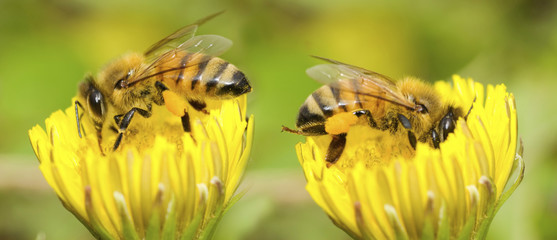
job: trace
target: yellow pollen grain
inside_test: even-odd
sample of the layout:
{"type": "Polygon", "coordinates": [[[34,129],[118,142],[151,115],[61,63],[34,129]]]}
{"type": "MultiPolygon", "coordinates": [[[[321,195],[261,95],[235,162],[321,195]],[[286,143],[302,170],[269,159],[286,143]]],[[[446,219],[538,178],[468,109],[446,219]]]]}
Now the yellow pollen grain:
{"type": "Polygon", "coordinates": [[[175,115],[180,117],[184,115],[185,109],[187,108],[187,104],[185,100],[177,94],[171,91],[165,91],[163,93],[162,92],[165,103],[165,105],[170,112],[175,115]]]}
{"type": "Polygon", "coordinates": [[[337,135],[335,134],[340,134],[348,132],[351,126],[355,124],[358,120],[357,116],[349,112],[345,112],[334,115],[327,119],[325,126],[325,131],[330,134],[337,135]]]}

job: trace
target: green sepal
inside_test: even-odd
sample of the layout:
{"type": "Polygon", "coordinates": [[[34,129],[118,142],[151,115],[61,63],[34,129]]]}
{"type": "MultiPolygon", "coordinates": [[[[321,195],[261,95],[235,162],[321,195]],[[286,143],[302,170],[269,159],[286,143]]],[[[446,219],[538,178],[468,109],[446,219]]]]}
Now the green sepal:
{"type": "Polygon", "coordinates": [[[124,198],[122,194],[118,192],[114,192],[114,199],[117,206],[118,212],[120,216],[122,229],[122,238],[127,240],[130,239],[135,240],[139,240],[140,238],[137,233],[133,223],[132,223],[130,219],[130,215],[128,214],[126,204],[124,198]]]}
{"type": "Polygon", "coordinates": [[[161,239],[161,220],[160,216],[161,212],[161,204],[153,206],[153,210],[151,213],[151,217],[150,217],[148,225],[146,229],[145,238],[147,240],[156,240],[161,239]]]}
{"type": "Polygon", "coordinates": [[[181,237],[182,240],[196,239],[200,239],[198,237],[198,233],[200,229],[202,226],[205,215],[205,210],[206,212],[207,206],[205,200],[201,199],[199,202],[199,204],[197,212],[194,216],[194,217],[188,225],[184,232],[182,232],[181,237]]]}
{"type": "Polygon", "coordinates": [[[104,239],[109,240],[116,239],[116,236],[111,235],[107,229],[102,225],[95,212],[91,195],[92,194],[91,189],[88,185],[84,188],[85,200],[85,208],[87,215],[89,219],[88,221],[80,217],[76,210],[70,210],[70,206],[63,201],[62,202],[64,206],[68,209],[85,225],[95,238],[100,239],[104,239]]]}
{"type": "Polygon", "coordinates": [[[480,195],[485,197],[481,201],[484,205],[483,209],[486,209],[484,213],[479,217],[480,224],[476,231],[477,231],[476,236],[473,237],[476,239],[485,239],[491,223],[494,218],[497,200],[496,195],[497,191],[496,186],[491,179],[487,178],[489,184],[481,184],[480,191],[480,195]],[[481,216],[486,216],[482,220],[481,216]]]}
{"type": "Polygon", "coordinates": [[[439,227],[437,235],[437,239],[450,239],[450,227],[449,220],[447,216],[447,214],[448,214],[446,210],[444,200],[440,208],[439,215],[439,227]]]}
{"type": "Polygon", "coordinates": [[[491,223],[496,214],[503,204],[512,194],[520,184],[524,177],[525,165],[522,156],[523,150],[522,141],[520,144],[519,150],[515,158],[510,176],[516,176],[511,186],[505,191],[501,195],[497,202],[494,203],[488,210],[487,217],[479,228],[476,239],[485,239],[486,237],[491,223]]]}
{"type": "Polygon", "coordinates": [[[172,197],[172,198],[168,204],[167,215],[166,213],[164,224],[162,231],[161,239],[166,239],[171,240],[176,239],[177,235],[176,233],[177,225],[177,215],[176,210],[174,207],[174,197],[172,197]]]}
{"type": "MultiPolygon", "coordinates": [[[[470,215],[466,221],[465,225],[464,226],[460,232],[457,239],[462,240],[472,239],[472,237],[474,234],[474,232],[476,224],[476,214],[470,214],[470,215]]],[[[471,212],[473,213],[477,212],[473,208],[471,212]]]]}
{"type": "Polygon", "coordinates": [[[426,240],[431,240],[435,239],[435,233],[434,226],[436,225],[434,221],[435,221],[434,216],[433,218],[432,212],[427,212],[426,216],[425,217],[424,225],[422,231],[421,238],[419,239],[426,240]]]}
{"type": "Polygon", "coordinates": [[[401,222],[399,217],[396,212],[395,208],[391,205],[385,205],[384,208],[389,220],[390,220],[391,224],[395,233],[395,239],[400,240],[407,240],[408,236],[401,222]]]}
{"type": "Polygon", "coordinates": [[[510,174],[510,176],[516,176],[516,177],[512,185],[504,192],[502,194],[498,202],[496,207],[495,212],[497,212],[503,204],[512,194],[520,184],[522,181],[524,177],[525,170],[525,166],[524,161],[522,157],[523,151],[523,146],[521,141],[520,145],[519,150],[514,160],[512,170],[510,174]]]}

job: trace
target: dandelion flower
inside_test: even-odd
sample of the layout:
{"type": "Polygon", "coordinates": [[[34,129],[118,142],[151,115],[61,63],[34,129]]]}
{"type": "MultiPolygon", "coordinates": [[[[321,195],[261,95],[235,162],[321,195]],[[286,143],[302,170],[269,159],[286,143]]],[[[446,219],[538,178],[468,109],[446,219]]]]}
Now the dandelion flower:
{"type": "Polygon", "coordinates": [[[454,75],[453,86],[445,82],[437,82],[434,87],[444,99],[467,110],[472,102],[473,107],[466,120],[459,119],[454,133],[436,149],[419,142],[413,157],[394,156],[386,161],[375,157],[389,141],[374,141],[373,136],[380,134],[376,130],[363,126],[353,126],[348,132],[347,143],[342,156],[337,163],[328,168],[324,158],[330,136],[307,137],[305,143],[300,143],[296,146],[299,160],[303,168],[307,181],[306,188],[314,200],[330,217],[335,224],[351,236],[360,239],[484,239],[490,224],[497,211],[523,179],[524,165],[522,158],[522,144],[517,151],[517,120],[514,96],[507,92],[504,85],[488,86],[486,93],[482,84],[454,75]]]}
{"type": "Polygon", "coordinates": [[[225,211],[237,198],[235,192],[241,180],[251,149],[253,130],[253,116],[246,120],[246,97],[242,96],[236,99],[224,101],[220,108],[212,109],[205,118],[192,118],[191,134],[184,132],[178,123],[176,132],[181,134],[177,137],[169,137],[164,133],[154,133],[148,129],[143,131],[153,134],[148,141],[141,142],[133,137],[125,137],[117,151],[102,152],[92,123],[83,117],[81,122],[84,132],[89,133],[80,138],[76,126],[76,119],[73,107],[53,113],[46,121],[46,132],[38,124],[29,131],[30,140],[40,164],[40,168],[45,178],[61,200],[62,204],[84,224],[97,239],[209,239],[217,223],[225,211]]]}

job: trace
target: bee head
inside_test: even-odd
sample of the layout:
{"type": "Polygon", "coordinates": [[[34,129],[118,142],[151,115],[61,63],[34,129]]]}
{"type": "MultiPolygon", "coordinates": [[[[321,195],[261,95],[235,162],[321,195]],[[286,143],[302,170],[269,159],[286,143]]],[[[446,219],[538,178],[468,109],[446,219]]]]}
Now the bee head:
{"type": "Polygon", "coordinates": [[[407,99],[415,104],[415,107],[412,109],[416,116],[427,122],[435,121],[443,117],[443,105],[438,95],[432,87],[428,84],[418,79],[410,77],[406,77],[403,81],[398,82],[400,91],[407,99]]]}

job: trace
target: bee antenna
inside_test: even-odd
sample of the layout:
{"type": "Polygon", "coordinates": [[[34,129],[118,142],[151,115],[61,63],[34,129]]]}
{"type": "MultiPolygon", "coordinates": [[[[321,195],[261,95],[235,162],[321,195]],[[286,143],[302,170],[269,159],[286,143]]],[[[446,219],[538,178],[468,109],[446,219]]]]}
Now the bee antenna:
{"type": "Polygon", "coordinates": [[[467,120],[467,118],[471,112],[472,108],[473,108],[473,104],[474,104],[477,98],[477,95],[475,95],[472,103],[467,113],[464,117],[465,120],[467,120]]]}
{"type": "Polygon", "coordinates": [[[76,100],[74,103],[75,105],[75,111],[77,127],[79,137],[82,138],[80,122],[79,114],[78,110],[78,106],[82,108],[83,110],[83,107],[80,102],[76,100]]]}

